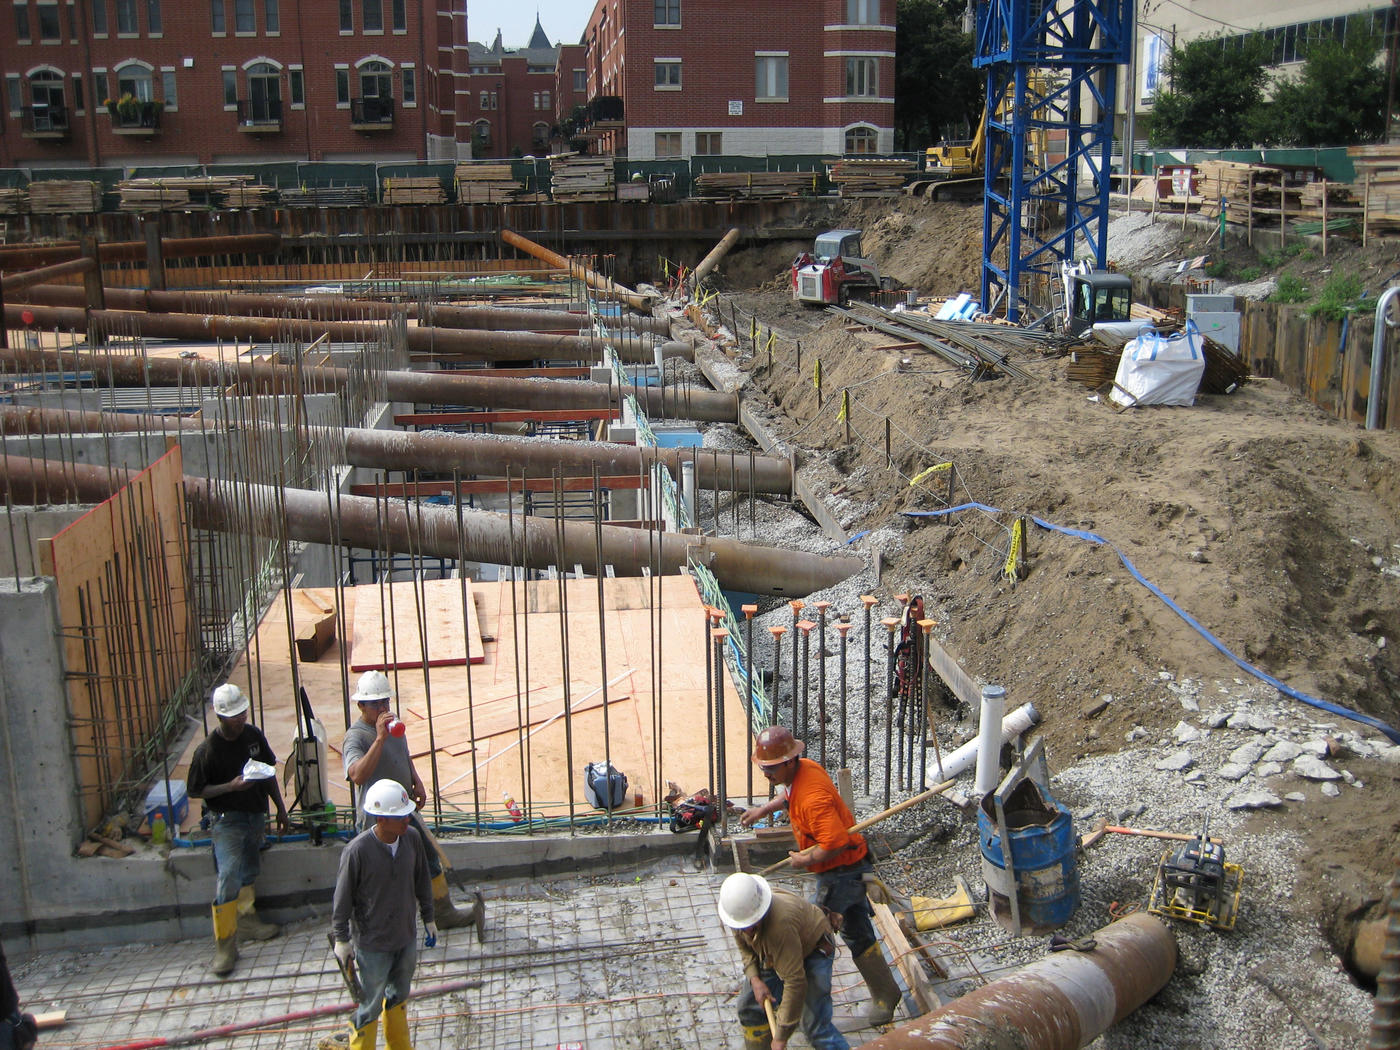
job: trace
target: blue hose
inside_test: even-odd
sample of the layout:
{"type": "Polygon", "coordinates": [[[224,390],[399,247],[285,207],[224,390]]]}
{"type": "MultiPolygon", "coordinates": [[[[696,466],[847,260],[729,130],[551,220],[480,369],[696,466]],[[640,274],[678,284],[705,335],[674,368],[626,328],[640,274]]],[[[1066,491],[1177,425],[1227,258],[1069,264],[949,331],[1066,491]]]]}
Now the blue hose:
{"type": "MultiPolygon", "coordinates": [[[[1178,605],[1158,587],[1146,579],[1118,547],[1095,533],[1059,526],[1031,515],[1031,520],[1045,530],[1086,540],[1097,545],[1109,545],[1132,576],[1191,627],[1212,646],[1242,670],[1272,686],[1284,695],[1321,710],[1368,726],[1380,732],[1395,744],[1400,744],[1400,731],[1377,719],[1296,690],[1246,661],[1227,648],[1223,642],[1178,605]]],[[[905,511],[907,517],[937,517],[965,510],[979,510],[992,514],[1005,513],[1001,510],[976,502],[971,502],[956,507],[927,511],[905,511]]]]}

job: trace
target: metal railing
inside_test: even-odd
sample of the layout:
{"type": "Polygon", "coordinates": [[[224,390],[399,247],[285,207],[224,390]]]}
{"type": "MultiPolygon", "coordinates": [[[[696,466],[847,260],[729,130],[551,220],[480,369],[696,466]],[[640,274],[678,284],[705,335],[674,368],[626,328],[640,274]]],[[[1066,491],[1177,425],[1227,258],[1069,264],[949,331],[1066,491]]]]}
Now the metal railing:
{"type": "Polygon", "coordinates": [[[265,99],[257,100],[239,99],[237,103],[237,114],[238,124],[246,126],[271,125],[281,125],[283,118],[283,107],[281,99],[265,99]]]}
{"type": "Polygon", "coordinates": [[[395,111],[395,100],[391,97],[373,97],[351,98],[351,124],[358,125],[393,126],[395,111]]]}

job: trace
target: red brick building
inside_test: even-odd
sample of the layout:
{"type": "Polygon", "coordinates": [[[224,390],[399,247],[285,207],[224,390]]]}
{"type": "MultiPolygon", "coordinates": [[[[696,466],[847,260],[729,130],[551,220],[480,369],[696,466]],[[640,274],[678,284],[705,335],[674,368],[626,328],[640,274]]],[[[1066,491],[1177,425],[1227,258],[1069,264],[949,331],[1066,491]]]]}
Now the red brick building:
{"type": "Polygon", "coordinates": [[[586,102],[586,83],[582,66],[582,48],[577,45],[557,47],[551,44],[538,18],[530,40],[524,48],[508,50],[503,47],[499,31],[490,49],[475,43],[470,44],[466,99],[459,100],[458,113],[466,117],[466,135],[475,158],[504,157],[523,154],[544,155],[551,151],[551,140],[558,124],[575,106],[586,102]]]}
{"type": "Polygon", "coordinates": [[[810,3],[760,3],[744,0],[598,0],[584,35],[589,95],[621,97],[624,128],[603,144],[634,160],[701,155],[830,154],[892,151],[893,145],[895,29],[895,0],[816,0],[810,3]]]}

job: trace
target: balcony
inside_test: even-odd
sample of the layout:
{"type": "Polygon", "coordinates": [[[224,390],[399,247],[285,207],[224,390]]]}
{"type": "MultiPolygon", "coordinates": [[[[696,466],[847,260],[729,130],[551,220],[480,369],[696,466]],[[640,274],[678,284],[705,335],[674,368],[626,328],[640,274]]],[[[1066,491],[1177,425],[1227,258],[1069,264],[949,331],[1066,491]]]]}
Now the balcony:
{"type": "Polygon", "coordinates": [[[36,105],[21,108],[22,137],[29,139],[50,140],[67,140],[71,134],[68,111],[65,106],[45,105],[36,105]]]}
{"type": "Polygon", "coordinates": [[[238,130],[242,133],[260,134],[277,133],[282,130],[283,112],[281,99],[251,100],[239,99],[237,103],[238,130]]]}
{"type": "Polygon", "coordinates": [[[350,121],[352,129],[360,131],[379,131],[392,130],[394,126],[394,99],[390,97],[377,96],[351,99],[351,114],[350,121]]]}
{"type": "Polygon", "coordinates": [[[127,136],[151,136],[156,134],[160,127],[164,103],[153,101],[135,101],[129,102],[117,101],[108,106],[108,111],[111,117],[113,134],[127,136]]]}

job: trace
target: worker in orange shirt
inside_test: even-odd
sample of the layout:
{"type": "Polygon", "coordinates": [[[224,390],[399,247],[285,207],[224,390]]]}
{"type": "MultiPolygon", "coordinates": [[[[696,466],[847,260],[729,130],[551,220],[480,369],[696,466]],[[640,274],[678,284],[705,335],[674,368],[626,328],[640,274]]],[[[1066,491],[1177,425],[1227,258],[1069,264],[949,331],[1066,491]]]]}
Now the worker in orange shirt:
{"type": "Polygon", "coordinates": [[[867,899],[863,875],[873,870],[864,836],[847,830],[857,823],[825,770],[815,761],[801,757],[806,746],[783,726],[769,726],[760,732],[752,758],[776,790],[773,798],[745,812],[740,820],[746,828],[786,807],[799,849],[788,854],[791,867],[816,873],[819,882],[814,902],[841,916],[840,933],[870,991],[872,1001],[865,1014],[870,1025],[889,1024],[900,999],[899,988],[881,950],[871,920],[873,911],[867,899]]]}

